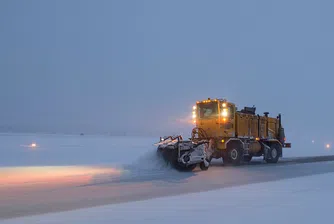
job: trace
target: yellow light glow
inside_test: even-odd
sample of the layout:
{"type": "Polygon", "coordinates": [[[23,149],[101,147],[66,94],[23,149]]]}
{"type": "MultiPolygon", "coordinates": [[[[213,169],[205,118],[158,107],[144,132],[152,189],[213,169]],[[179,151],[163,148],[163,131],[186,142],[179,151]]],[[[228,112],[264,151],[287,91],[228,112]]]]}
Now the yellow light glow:
{"type": "Polygon", "coordinates": [[[194,114],[191,116],[195,119],[196,118],[196,114],[194,114]]]}
{"type": "Polygon", "coordinates": [[[220,141],[223,143],[226,141],[223,139],[220,141]]]}
{"type": "Polygon", "coordinates": [[[259,141],[261,139],[257,137],[256,140],[259,141]]]}
{"type": "Polygon", "coordinates": [[[25,166],[19,167],[0,167],[0,186],[3,187],[20,186],[20,187],[32,184],[37,187],[38,184],[49,185],[67,184],[82,183],[80,184],[86,183],[87,184],[94,179],[94,176],[101,174],[107,174],[118,178],[121,174],[126,172],[125,170],[113,168],[94,167],[84,166],[30,166],[25,166]]]}
{"type": "Polygon", "coordinates": [[[193,120],[193,123],[196,123],[196,120],[193,120]]]}
{"type": "Polygon", "coordinates": [[[196,110],[196,106],[197,105],[193,106],[193,110],[196,110]]]}
{"type": "Polygon", "coordinates": [[[37,144],[36,143],[32,143],[30,146],[33,148],[37,147],[37,144]]]}
{"type": "Polygon", "coordinates": [[[222,116],[226,117],[227,115],[227,111],[225,110],[222,112],[222,116]]]}
{"type": "Polygon", "coordinates": [[[226,103],[223,103],[222,106],[225,107],[226,107],[226,103]]]}

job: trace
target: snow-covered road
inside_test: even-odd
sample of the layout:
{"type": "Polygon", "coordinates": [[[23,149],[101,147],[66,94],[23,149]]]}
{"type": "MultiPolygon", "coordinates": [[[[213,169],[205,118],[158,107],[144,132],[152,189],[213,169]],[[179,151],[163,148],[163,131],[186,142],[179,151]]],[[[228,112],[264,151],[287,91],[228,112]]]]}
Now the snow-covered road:
{"type": "MultiPolygon", "coordinates": [[[[2,224],[62,224],[66,223],[71,224],[84,224],[93,223],[97,224],[112,223],[126,224],[133,223],[141,223],[150,224],[157,223],[161,224],[180,223],[186,223],[199,224],[218,221],[224,223],[269,223],[273,224],[292,223],[296,223],[311,224],[319,222],[331,223],[332,209],[332,203],[334,199],[334,192],[333,187],[334,181],[334,173],[316,175],[263,183],[251,184],[210,191],[199,193],[193,193],[177,196],[158,198],[144,201],[124,203],[117,205],[110,205],[78,210],[13,219],[3,220],[2,224]]],[[[303,165],[294,165],[289,168],[293,169],[303,165]]]]}
{"type": "Polygon", "coordinates": [[[181,173],[171,170],[149,170],[131,169],[118,172],[112,169],[105,168],[102,173],[94,173],[93,171],[99,169],[92,167],[91,174],[70,176],[66,178],[62,177],[54,181],[14,184],[10,186],[6,185],[0,187],[0,219],[52,212],[56,212],[88,207],[149,199],[166,196],[172,196],[194,192],[201,192],[205,191],[271,181],[280,180],[304,176],[334,172],[334,162],[300,163],[289,162],[285,163],[283,162],[275,165],[269,164],[254,163],[254,165],[246,165],[238,167],[223,167],[219,164],[213,166],[207,171],[202,171],[185,173],[181,173]]]}

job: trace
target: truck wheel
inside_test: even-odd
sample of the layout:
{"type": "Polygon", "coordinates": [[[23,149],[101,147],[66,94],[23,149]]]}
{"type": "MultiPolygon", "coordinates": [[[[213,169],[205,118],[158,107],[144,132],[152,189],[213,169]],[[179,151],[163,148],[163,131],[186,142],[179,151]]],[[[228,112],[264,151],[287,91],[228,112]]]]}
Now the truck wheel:
{"type": "Polygon", "coordinates": [[[272,145],[271,143],[270,150],[269,148],[268,153],[266,161],[268,163],[277,163],[279,159],[280,155],[282,151],[282,147],[278,144],[277,143],[273,143],[272,145]]]}
{"type": "Polygon", "coordinates": [[[238,165],[240,164],[243,157],[243,150],[240,146],[239,144],[233,144],[228,147],[227,151],[228,157],[227,155],[228,163],[234,165],[238,165]]]}

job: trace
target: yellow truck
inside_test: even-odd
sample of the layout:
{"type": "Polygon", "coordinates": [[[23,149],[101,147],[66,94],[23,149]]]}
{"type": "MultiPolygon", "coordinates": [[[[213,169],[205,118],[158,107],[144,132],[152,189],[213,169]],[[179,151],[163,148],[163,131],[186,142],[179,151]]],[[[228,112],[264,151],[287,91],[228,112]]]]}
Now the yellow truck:
{"type": "Polygon", "coordinates": [[[258,157],[262,156],[267,163],[277,163],[279,159],[283,154],[282,148],[291,148],[291,143],[286,143],[285,133],[283,128],[281,114],[276,117],[270,117],[267,111],[262,116],[256,113],[256,107],[245,107],[238,111],[234,103],[230,102],[225,99],[209,99],[195,102],[192,113],[193,122],[195,126],[192,131],[190,140],[185,140],[180,136],[166,136],[160,139],[157,151],[165,160],[179,170],[193,170],[199,163],[201,170],[207,170],[210,164],[212,158],[219,159],[222,157],[224,164],[238,165],[243,162],[249,162],[254,157],[258,157]]]}

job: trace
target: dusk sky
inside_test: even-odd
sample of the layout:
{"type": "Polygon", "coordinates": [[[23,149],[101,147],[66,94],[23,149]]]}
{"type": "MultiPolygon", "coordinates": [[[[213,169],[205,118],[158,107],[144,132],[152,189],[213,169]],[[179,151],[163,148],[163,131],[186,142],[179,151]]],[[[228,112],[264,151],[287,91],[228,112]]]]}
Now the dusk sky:
{"type": "Polygon", "coordinates": [[[107,1],[67,0],[44,1],[40,0],[0,0],[0,103],[0,126],[27,131],[90,133],[107,132],[150,135],[190,132],[191,126],[183,121],[191,116],[191,109],[195,102],[209,97],[225,98],[236,103],[239,108],[256,105],[258,113],[269,112],[272,117],[281,112],[287,136],[291,139],[334,138],[334,107],[333,103],[334,57],[333,1],[288,0],[272,1],[207,1],[187,0],[149,1],[111,0],[107,1]]]}

